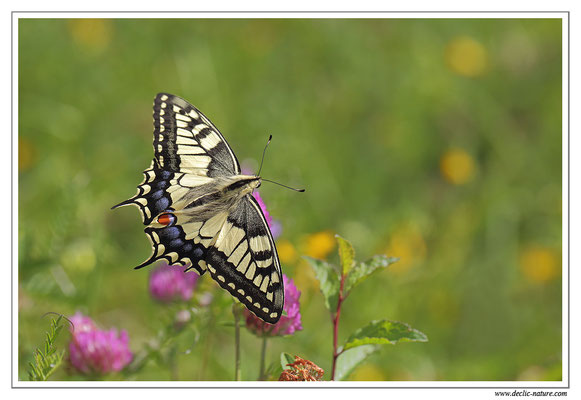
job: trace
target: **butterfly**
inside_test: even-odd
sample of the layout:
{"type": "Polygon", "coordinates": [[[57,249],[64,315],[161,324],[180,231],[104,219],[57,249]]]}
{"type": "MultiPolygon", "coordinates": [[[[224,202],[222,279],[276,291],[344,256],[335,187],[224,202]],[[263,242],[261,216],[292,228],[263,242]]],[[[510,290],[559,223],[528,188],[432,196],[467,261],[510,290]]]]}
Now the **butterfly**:
{"type": "Polygon", "coordinates": [[[196,108],[180,97],[160,92],[155,98],[153,107],[154,131],[153,143],[154,157],[150,167],[144,171],[145,177],[134,196],[112,208],[135,204],[140,210],[147,235],[153,247],[153,255],[135,269],[141,268],[161,259],[186,267],[184,272],[193,269],[202,276],[207,270],[214,280],[263,321],[274,324],[281,318],[284,302],[284,290],[281,267],[275,244],[264,215],[252,192],[261,185],[261,177],[241,174],[239,162],[224,137],[211,121],[196,108]]]}

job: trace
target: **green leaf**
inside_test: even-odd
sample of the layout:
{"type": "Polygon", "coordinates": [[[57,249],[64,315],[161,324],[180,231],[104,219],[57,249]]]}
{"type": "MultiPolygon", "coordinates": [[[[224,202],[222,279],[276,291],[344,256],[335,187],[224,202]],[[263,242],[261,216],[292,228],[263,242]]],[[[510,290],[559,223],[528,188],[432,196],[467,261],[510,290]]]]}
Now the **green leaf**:
{"type": "Polygon", "coordinates": [[[338,243],[338,249],[341,262],[341,270],[343,275],[348,274],[350,270],[351,270],[355,263],[355,251],[353,247],[350,242],[338,235],[334,235],[338,243]]]}
{"type": "Polygon", "coordinates": [[[333,312],[336,310],[337,306],[340,287],[340,279],[336,268],[331,264],[324,261],[305,256],[304,258],[309,262],[315,273],[320,285],[320,289],[324,297],[326,307],[333,312]]]}
{"type": "Polygon", "coordinates": [[[342,350],[347,350],[359,346],[370,344],[394,344],[398,342],[428,342],[427,336],[418,330],[411,328],[408,324],[401,322],[385,320],[371,321],[368,325],[358,330],[348,338],[342,350]]]}
{"type": "Polygon", "coordinates": [[[265,380],[272,380],[277,381],[280,376],[283,370],[281,367],[280,363],[276,362],[272,362],[266,369],[265,372],[265,380]]]}
{"type": "Polygon", "coordinates": [[[384,255],[377,255],[364,262],[357,263],[350,271],[345,280],[344,287],[344,296],[347,296],[352,289],[368,278],[373,274],[390,265],[399,259],[395,257],[388,257],[384,255]]]}
{"type": "Polygon", "coordinates": [[[288,353],[284,352],[282,352],[280,358],[280,363],[283,371],[284,370],[288,368],[288,364],[291,364],[295,362],[295,357],[288,353]]]}
{"type": "Polygon", "coordinates": [[[346,351],[339,356],[337,360],[337,364],[335,372],[335,380],[345,380],[354,369],[362,362],[372,354],[379,350],[379,346],[375,345],[364,345],[346,351]]]}
{"type": "Polygon", "coordinates": [[[50,332],[46,332],[45,336],[44,349],[44,353],[38,348],[34,350],[33,355],[34,365],[33,363],[29,363],[28,375],[30,380],[39,381],[45,381],[60,365],[65,354],[64,350],[57,352],[57,348],[55,347],[56,339],[61,330],[62,326],[56,325],[61,322],[62,317],[60,317],[55,321],[53,318],[51,325],[50,332]]]}

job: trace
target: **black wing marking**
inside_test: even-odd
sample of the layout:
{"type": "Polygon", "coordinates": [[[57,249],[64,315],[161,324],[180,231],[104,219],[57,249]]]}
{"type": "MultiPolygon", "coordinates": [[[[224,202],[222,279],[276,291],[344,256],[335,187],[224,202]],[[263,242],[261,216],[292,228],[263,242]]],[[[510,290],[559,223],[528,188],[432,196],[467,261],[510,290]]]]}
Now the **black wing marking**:
{"type": "Polygon", "coordinates": [[[135,268],[136,269],[142,268],[158,260],[165,259],[171,265],[179,264],[186,267],[195,269],[199,275],[205,274],[206,266],[205,259],[207,255],[207,247],[201,243],[197,243],[192,239],[186,239],[186,234],[180,225],[159,228],[149,227],[144,230],[150,240],[153,248],[153,252],[151,257],[135,268]]]}
{"type": "Polygon", "coordinates": [[[266,322],[275,323],[279,320],[283,310],[284,300],[284,291],[282,273],[275,244],[265,219],[258,203],[250,194],[242,199],[235,209],[228,217],[213,246],[208,249],[207,256],[207,266],[210,273],[220,286],[227,290],[251,311],[266,322]]]}
{"type": "Polygon", "coordinates": [[[138,269],[144,267],[158,260],[165,259],[171,264],[178,264],[195,269],[201,276],[207,268],[206,262],[208,250],[213,244],[227,217],[227,213],[219,213],[205,221],[199,221],[191,220],[189,216],[178,211],[165,213],[170,216],[166,219],[172,222],[167,225],[155,221],[146,228],[145,232],[151,241],[153,252],[149,259],[135,268],[138,269]]]}
{"type": "Polygon", "coordinates": [[[131,198],[112,207],[114,209],[122,206],[131,205],[137,206],[140,211],[144,225],[149,225],[153,219],[163,212],[171,208],[172,203],[172,199],[170,194],[167,190],[170,186],[175,174],[172,172],[160,169],[155,166],[155,162],[152,162],[150,168],[144,171],[144,180],[137,188],[137,194],[131,198]]]}
{"type": "Polygon", "coordinates": [[[240,173],[239,163],[227,142],[211,121],[196,108],[180,97],[165,93],[159,93],[154,100],[154,139],[153,144],[156,160],[162,169],[175,172],[179,171],[211,177],[236,175],[240,173]]]}

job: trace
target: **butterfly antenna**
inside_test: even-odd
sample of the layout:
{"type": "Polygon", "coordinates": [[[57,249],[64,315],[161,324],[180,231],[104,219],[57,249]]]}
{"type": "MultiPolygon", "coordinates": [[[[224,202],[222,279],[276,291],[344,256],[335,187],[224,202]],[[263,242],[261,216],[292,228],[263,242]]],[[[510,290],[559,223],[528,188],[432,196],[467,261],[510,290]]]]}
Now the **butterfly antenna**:
{"type": "Polygon", "coordinates": [[[257,176],[260,176],[260,174],[264,160],[266,150],[271,141],[272,137],[272,135],[270,135],[268,140],[263,151],[261,162],[257,176]]]}
{"type": "Polygon", "coordinates": [[[283,187],[299,192],[303,192],[306,190],[304,189],[297,189],[280,183],[273,181],[267,179],[261,178],[262,181],[264,181],[276,184],[283,187]]]}

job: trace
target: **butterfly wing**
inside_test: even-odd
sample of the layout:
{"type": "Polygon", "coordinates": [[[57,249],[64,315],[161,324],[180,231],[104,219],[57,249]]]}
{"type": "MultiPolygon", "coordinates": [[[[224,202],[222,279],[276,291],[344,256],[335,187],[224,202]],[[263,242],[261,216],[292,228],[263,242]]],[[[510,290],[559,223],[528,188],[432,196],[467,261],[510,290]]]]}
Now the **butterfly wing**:
{"type": "Polygon", "coordinates": [[[277,323],[282,313],[284,302],[284,292],[281,268],[275,244],[265,218],[258,203],[251,195],[244,196],[234,210],[228,216],[213,246],[208,249],[206,261],[208,270],[221,287],[227,290],[250,310],[260,318],[269,323],[277,323]]]}
{"type": "Polygon", "coordinates": [[[196,108],[180,97],[165,93],[159,93],[154,100],[153,114],[154,124],[154,158],[150,167],[144,171],[145,180],[138,186],[136,195],[112,208],[128,205],[136,205],[140,210],[146,233],[152,244],[153,252],[149,259],[136,268],[141,268],[163,258],[173,264],[190,265],[202,275],[205,271],[205,260],[208,248],[224,222],[227,214],[218,213],[209,221],[194,221],[183,207],[197,194],[201,194],[207,191],[217,177],[232,176],[240,173],[239,163],[223,136],[207,117],[196,108]],[[161,215],[169,216],[163,221],[169,224],[158,223],[161,215]]]}
{"type": "Polygon", "coordinates": [[[171,264],[179,264],[193,268],[202,275],[208,268],[213,278],[256,315],[267,322],[276,323],[282,314],[284,302],[284,293],[281,268],[273,238],[258,203],[251,195],[244,196],[232,210],[217,210],[213,215],[202,218],[186,207],[197,196],[209,193],[215,188],[217,178],[240,175],[239,162],[219,130],[196,108],[181,98],[165,93],[159,93],[154,100],[154,159],[149,169],[144,171],[145,178],[139,186],[136,196],[115,206],[136,205],[140,210],[147,235],[151,241],[153,252],[150,258],[136,268],[141,268],[163,258],[171,264]]]}
{"type": "Polygon", "coordinates": [[[226,140],[212,122],[196,108],[180,97],[165,93],[159,93],[154,100],[154,138],[153,143],[155,158],[161,168],[168,171],[181,172],[211,177],[235,175],[240,173],[239,163],[226,140]]]}

